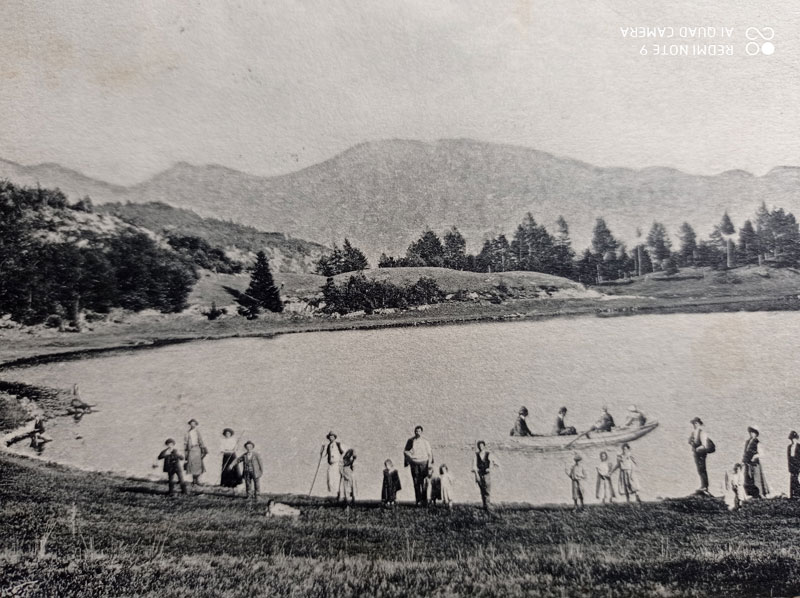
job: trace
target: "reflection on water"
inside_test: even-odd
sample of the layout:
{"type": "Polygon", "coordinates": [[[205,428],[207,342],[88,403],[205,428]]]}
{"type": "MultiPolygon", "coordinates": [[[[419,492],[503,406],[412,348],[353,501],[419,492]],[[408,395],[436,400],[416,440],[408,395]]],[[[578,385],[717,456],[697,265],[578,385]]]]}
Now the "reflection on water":
{"type": "MultiPolygon", "coordinates": [[[[800,407],[795,399],[800,313],[693,314],[604,319],[579,319],[289,335],[271,339],[239,339],[203,342],[9,371],[3,376],[28,383],[64,387],[80,382],[82,396],[103,411],[91,417],[50,420],[48,430],[55,440],[47,448],[47,457],[80,466],[144,476],[152,474],[151,464],[168,437],[176,438],[181,449],[188,418],[197,418],[209,451],[204,482],[219,483],[222,429],[231,426],[241,440],[253,440],[266,468],[262,484],[266,491],[307,493],[327,431],[333,428],[344,443],[357,449],[356,473],[362,498],[379,498],[384,459],[403,464],[402,451],[416,424],[423,424],[437,464],[446,463],[453,476],[456,501],[480,500],[471,474],[474,442],[483,438],[502,468],[494,478],[493,496],[500,501],[570,502],[570,482],[564,471],[573,458],[571,452],[546,453],[502,450],[521,404],[530,409],[529,423],[536,433],[550,432],[560,406],[568,406],[568,424],[585,431],[597,418],[604,404],[619,421],[632,402],[661,424],[654,432],[632,443],[644,499],[691,493],[699,485],[688,444],[691,417],[700,416],[719,450],[708,459],[713,491],[718,493],[724,470],[741,458],[748,424],[760,425],[762,443],[769,452],[765,469],[776,490],[786,492],[785,447],[788,430],[800,427],[800,407]]],[[[601,448],[582,450],[590,498],[594,493],[594,474],[601,448]]],[[[413,499],[410,474],[401,468],[401,500],[413,499]]]]}

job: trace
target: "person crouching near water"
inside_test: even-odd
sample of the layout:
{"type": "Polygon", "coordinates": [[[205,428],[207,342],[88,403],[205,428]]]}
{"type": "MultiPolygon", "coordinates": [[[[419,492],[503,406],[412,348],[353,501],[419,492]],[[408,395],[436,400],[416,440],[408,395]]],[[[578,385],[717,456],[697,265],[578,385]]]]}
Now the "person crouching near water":
{"type": "MultiPolygon", "coordinates": [[[[168,476],[168,496],[174,496],[174,479],[176,478],[180,485],[181,491],[184,495],[188,493],[186,483],[184,479],[181,463],[185,458],[175,448],[175,439],[169,438],[165,442],[166,448],[159,453],[158,459],[164,461],[163,470],[168,476]]],[[[156,467],[155,463],[152,467],[156,467]]]]}
{"type": "Polygon", "coordinates": [[[186,434],[184,440],[186,461],[184,466],[186,472],[192,476],[192,485],[200,485],[200,477],[205,471],[203,460],[208,452],[198,428],[198,423],[196,419],[192,419],[188,421],[189,429],[186,434]]]}
{"type": "Polygon", "coordinates": [[[242,479],[240,474],[238,468],[228,468],[236,459],[236,449],[238,443],[231,428],[225,428],[222,433],[223,437],[220,443],[220,452],[222,457],[220,486],[234,489],[242,483],[242,479]]]}
{"type": "Polygon", "coordinates": [[[607,452],[603,451],[599,454],[600,462],[596,468],[597,473],[596,492],[596,497],[602,504],[609,503],[613,503],[615,495],[612,478],[613,464],[609,461],[607,452]]]}
{"type": "Polygon", "coordinates": [[[231,470],[241,463],[242,465],[242,477],[245,483],[246,495],[246,499],[251,497],[257,501],[260,490],[260,486],[259,481],[263,473],[263,466],[259,454],[254,451],[255,446],[252,441],[247,441],[244,446],[246,452],[236,459],[229,467],[231,470]]]}
{"type": "Polygon", "coordinates": [[[527,423],[527,417],[529,414],[527,407],[523,406],[519,410],[517,419],[510,433],[511,436],[519,436],[523,437],[528,436],[534,436],[527,423]]]}
{"type": "Polygon", "coordinates": [[[572,467],[566,470],[566,472],[571,481],[571,488],[574,505],[575,510],[581,510],[584,506],[584,493],[583,484],[586,478],[586,473],[581,463],[582,459],[581,455],[576,453],[573,458],[573,463],[572,467]]]}
{"type": "Polygon", "coordinates": [[[632,495],[635,497],[636,502],[641,502],[639,494],[640,490],[636,473],[637,465],[631,453],[631,449],[630,444],[626,443],[622,445],[622,452],[618,456],[616,465],[612,471],[619,470],[619,492],[620,496],[624,495],[629,503],[632,495]]]}
{"type": "Polygon", "coordinates": [[[402,489],[399,474],[394,466],[392,461],[387,459],[384,464],[382,489],[381,496],[381,502],[384,507],[394,507],[396,503],[397,492],[402,489]]]}
{"type": "Polygon", "coordinates": [[[475,481],[479,488],[483,507],[486,511],[490,511],[492,507],[491,502],[491,469],[500,467],[497,463],[486,450],[486,443],[481,440],[476,443],[475,464],[473,470],[475,477],[475,481]]]}
{"type": "Polygon", "coordinates": [[[423,430],[423,426],[419,425],[414,428],[414,436],[407,441],[404,450],[404,466],[410,467],[415,496],[416,506],[427,506],[427,496],[424,488],[425,480],[427,477],[429,468],[434,462],[432,450],[430,444],[427,439],[422,436],[423,430]]]}
{"type": "Polygon", "coordinates": [[[567,411],[567,407],[561,407],[558,413],[557,419],[553,431],[553,435],[565,436],[566,435],[573,435],[577,434],[576,428],[571,426],[567,426],[565,422],[567,411]]]}
{"type": "Polygon", "coordinates": [[[342,463],[340,489],[339,495],[341,500],[345,506],[355,505],[356,495],[357,494],[356,481],[354,470],[354,463],[356,459],[356,455],[353,449],[347,449],[342,458],[342,463]]]}

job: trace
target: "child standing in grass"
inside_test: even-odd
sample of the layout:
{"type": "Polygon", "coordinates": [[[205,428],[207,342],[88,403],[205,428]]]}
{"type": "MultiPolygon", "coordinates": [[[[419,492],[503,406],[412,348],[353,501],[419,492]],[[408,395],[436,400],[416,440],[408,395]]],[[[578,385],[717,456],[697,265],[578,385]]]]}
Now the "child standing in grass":
{"type": "Polygon", "coordinates": [[[440,496],[443,504],[448,508],[452,508],[453,500],[453,481],[446,464],[441,464],[439,471],[440,475],[439,480],[440,496]]]}
{"type": "Polygon", "coordinates": [[[600,462],[597,467],[596,498],[604,504],[613,502],[615,495],[612,478],[613,464],[609,461],[607,452],[603,451],[600,454],[600,462]]]}
{"type": "Polygon", "coordinates": [[[641,502],[639,495],[640,490],[636,473],[637,465],[631,453],[631,449],[630,444],[626,443],[622,445],[622,452],[618,457],[617,464],[612,471],[619,470],[619,494],[625,496],[627,502],[630,502],[631,496],[635,497],[636,502],[641,502]]]}
{"type": "Polygon", "coordinates": [[[436,505],[436,501],[441,499],[441,492],[440,479],[434,475],[435,471],[433,466],[429,466],[427,476],[424,482],[424,489],[429,505],[435,507],[436,505]]]}
{"type": "Polygon", "coordinates": [[[584,500],[583,483],[586,478],[585,470],[581,464],[582,458],[580,454],[575,454],[573,458],[574,463],[570,469],[566,470],[567,475],[571,479],[572,497],[576,511],[584,508],[584,500]]]}
{"type": "Polygon", "coordinates": [[[745,486],[744,469],[742,463],[735,463],[731,472],[726,472],[725,477],[725,501],[729,510],[738,510],[744,501],[748,498],[745,491],[745,486]]]}
{"type": "Polygon", "coordinates": [[[228,469],[233,469],[240,463],[242,463],[242,478],[245,482],[246,498],[252,498],[257,501],[260,490],[259,480],[263,473],[263,466],[259,454],[254,451],[255,446],[252,441],[247,441],[244,446],[246,452],[239,457],[228,466],[228,469]]]}
{"type": "Polygon", "coordinates": [[[342,464],[340,486],[340,498],[345,505],[355,505],[356,495],[356,481],[354,473],[354,462],[356,459],[356,455],[353,449],[347,449],[342,458],[342,464]]]}
{"type": "Polygon", "coordinates": [[[384,464],[385,468],[383,471],[383,480],[381,498],[383,506],[388,507],[395,507],[397,492],[402,489],[398,471],[394,466],[392,461],[387,459],[384,464]]]}
{"type": "Polygon", "coordinates": [[[165,441],[166,448],[161,451],[158,456],[158,460],[164,460],[163,470],[168,476],[168,496],[174,496],[174,478],[177,478],[180,485],[182,494],[187,494],[187,487],[183,476],[183,472],[181,462],[185,459],[175,448],[175,439],[169,438],[165,441]]]}

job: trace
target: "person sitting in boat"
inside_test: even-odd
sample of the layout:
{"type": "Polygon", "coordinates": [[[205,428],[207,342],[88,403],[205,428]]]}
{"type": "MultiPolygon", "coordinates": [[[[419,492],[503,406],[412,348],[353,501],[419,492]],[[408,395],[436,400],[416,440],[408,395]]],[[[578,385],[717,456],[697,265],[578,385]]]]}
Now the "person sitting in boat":
{"type": "Polygon", "coordinates": [[[626,421],[623,427],[627,428],[636,427],[641,427],[646,424],[647,420],[646,416],[638,409],[636,405],[633,404],[628,407],[628,413],[626,421]]]}
{"type": "Polygon", "coordinates": [[[615,427],[615,423],[613,418],[609,412],[607,407],[603,405],[602,412],[600,418],[590,429],[590,431],[603,432],[609,432],[615,427]]]}
{"type": "Polygon", "coordinates": [[[534,435],[528,426],[526,418],[529,414],[527,407],[522,406],[518,413],[518,417],[513,428],[510,433],[511,436],[534,436],[534,435]]]}
{"type": "Polygon", "coordinates": [[[577,434],[576,428],[565,424],[565,419],[567,412],[567,407],[561,407],[559,411],[553,432],[554,435],[564,436],[569,435],[573,435],[577,434]]]}

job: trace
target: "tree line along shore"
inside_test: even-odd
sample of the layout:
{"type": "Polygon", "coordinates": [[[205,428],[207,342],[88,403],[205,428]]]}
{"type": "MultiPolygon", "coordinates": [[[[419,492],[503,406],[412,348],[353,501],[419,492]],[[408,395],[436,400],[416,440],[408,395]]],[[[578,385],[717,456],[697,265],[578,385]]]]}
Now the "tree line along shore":
{"type": "MultiPolygon", "coordinates": [[[[688,221],[678,231],[679,246],[673,249],[673,238],[661,223],[653,222],[648,233],[629,245],[616,238],[602,216],[595,221],[591,245],[578,257],[572,246],[568,224],[563,217],[557,221],[554,235],[527,213],[509,240],[504,234],[484,241],[481,251],[474,255],[466,252],[467,242],[455,226],[440,236],[428,229],[408,247],[405,256],[382,256],[372,271],[364,254],[347,240],[321,256],[313,266],[321,278],[301,299],[303,315],[335,316],[411,310],[443,303],[474,302],[501,304],[529,298],[548,298],[574,281],[597,289],[604,294],[618,295],[617,286],[627,284],[632,292],[638,282],[652,278],[677,282],[699,276],[729,283],[729,295],[747,294],[737,274],[740,270],[758,267],[771,271],[790,272],[800,263],[800,234],[794,215],[780,208],[768,208],[765,202],[738,229],[725,212],[705,240],[700,238],[688,221]],[[484,293],[446,287],[447,272],[490,274],[524,272],[553,276],[553,280],[523,289],[502,278],[484,293]],[[414,279],[374,273],[396,269],[422,269],[414,279]]],[[[210,320],[239,316],[249,319],[283,311],[297,297],[273,272],[265,251],[236,255],[197,236],[174,233],[156,233],[107,214],[97,214],[89,197],[71,204],[59,190],[19,187],[7,181],[0,183],[0,263],[4,264],[0,280],[0,316],[5,324],[42,325],[61,330],[78,331],[107,322],[114,311],[180,313],[187,309],[194,288],[206,275],[234,277],[249,269],[250,285],[223,285],[226,302],[234,304],[232,310],[214,300],[201,306],[202,314],[210,320]]]]}

